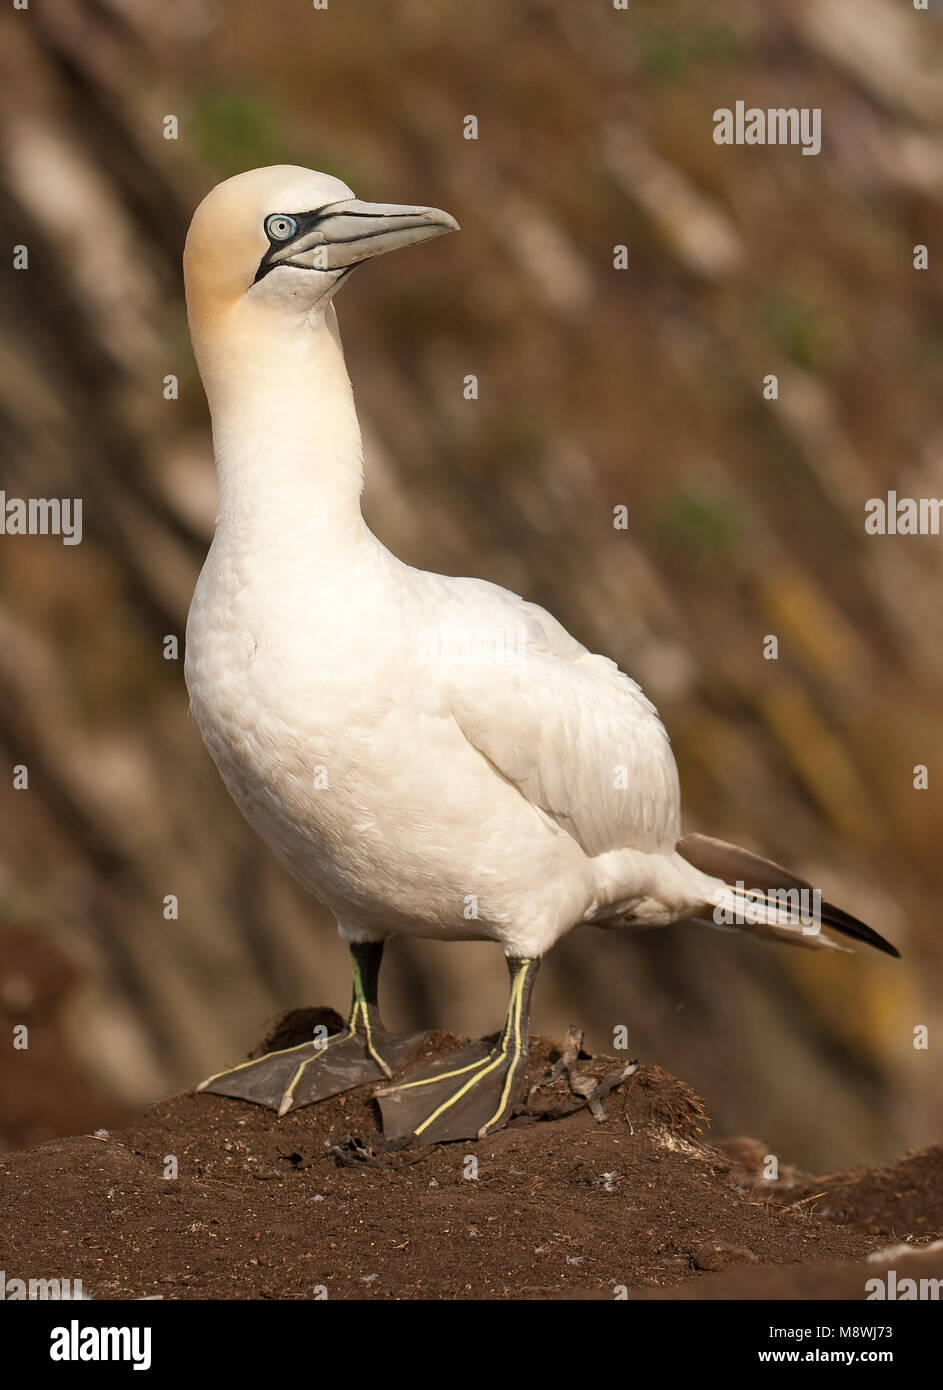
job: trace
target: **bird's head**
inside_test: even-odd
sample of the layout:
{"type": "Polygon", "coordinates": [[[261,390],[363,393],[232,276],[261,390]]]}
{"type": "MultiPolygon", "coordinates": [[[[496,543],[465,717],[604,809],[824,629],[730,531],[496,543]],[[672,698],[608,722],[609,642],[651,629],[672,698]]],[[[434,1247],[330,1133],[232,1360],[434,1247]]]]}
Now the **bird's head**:
{"type": "Polygon", "coordinates": [[[435,208],[361,202],[344,183],[334,177],[295,166],[284,165],[256,169],[233,177],[216,186],[197,208],[189,228],[184,255],[184,271],[190,323],[205,324],[217,321],[242,303],[303,319],[328,305],[338,285],[356,265],[372,256],[456,230],[459,224],[448,214],[435,208]]]}

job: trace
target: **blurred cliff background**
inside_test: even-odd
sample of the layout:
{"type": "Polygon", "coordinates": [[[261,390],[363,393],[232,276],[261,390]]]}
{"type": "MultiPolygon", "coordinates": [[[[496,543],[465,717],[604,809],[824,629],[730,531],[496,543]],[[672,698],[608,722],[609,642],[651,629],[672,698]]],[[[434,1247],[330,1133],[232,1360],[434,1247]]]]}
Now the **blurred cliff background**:
{"type": "MultiPolygon", "coordinates": [[[[628,1025],[633,1055],[668,1066],[707,1097],[719,1134],[752,1133],[790,1160],[821,1167],[890,1156],[943,1133],[943,955],[941,538],[864,535],[864,505],[874,495],[943,496],[943,107],[941,11],[917,12],[905,0],[609,3],[346,0],[319,11],[304,0],[47,0],[3,15],[0,37],[0,223],[6,263],[0,325],[1,485],[9,496],[82,496],[86,539],[72,548],[51,537],[0,538],[0,1147],[96,1126],[242,1057],[281,1009],[318,1002],[346,1006],[347,956],[329,921],[239,818],[188,716],[181,648],[189,597],[211,535],[216,495],[206,408],[188,344],[179,264],[191,210],[218,179],[259,164],[290,161],[338,174],[364,199],[439,204],[459,217],[462,235],[368,266],[339,296],[338,310],[366,439],[368,520],[384,541],[411,564],[490,578],[549,607],[583,642],[616,658],[659,705],[679,761],[688,828],[719,834],[794,866],[901,946],[903,962],[868,953],[828,958],[691,926],[645,935],[577,931],[549,958],[536,1000],[534,1029],[557,1035],[579,1021],[591,1046],[611,1050],[613,1026],[628,1025]],[[736,104],[822,108],[823,152],[715,146],[712,112],[736,104]],[[29,1052],[11,1050],[18,1022],[31,1025],[29,1052]],[[29,246],[29,271],[11,269],[11,247],[29,246]],[[763,399],[763,376],[779,376],[779,400],[763,399]],[[765,635],[779,637],[779,661],[763,660],[765,635]],[[929,270],[913,269],[913,247],[929,246],[929,270]],[[929,765],[929,789],[914,790],[915,765],[929,765]],[[14,766],[28,767],[29,790],[13,790],[14,766]],[[467,114],[479,118],[478,141],[462,138],[467,114]],[[613,269],[614,246],[628,246],[628,269],[613,269]],[[916,1026],[929,1027],[929,1050],[914,1050],[916,1026]],[[472,372],[481,398],[462,397],[472,372]]],[[[388,1022],[487,1033],[505,1009],[505,968],[495,948],[401,941],[388,954],[383,1003],[388,1022]]]]}

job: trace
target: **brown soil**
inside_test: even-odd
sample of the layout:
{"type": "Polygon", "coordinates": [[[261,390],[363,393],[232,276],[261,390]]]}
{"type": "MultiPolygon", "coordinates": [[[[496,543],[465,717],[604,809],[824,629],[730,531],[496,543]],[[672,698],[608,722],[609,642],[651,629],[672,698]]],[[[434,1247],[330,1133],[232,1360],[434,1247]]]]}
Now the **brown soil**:
{"type": "MultiPolygon", "coordinates": [[[[634,1297],[723,1298],[863,1297],[867,1254],[903,1239],[923,1244],[943,1234],[943,1149],[930,1149],[886,1169],[814,1179],[784,1168],[776,1184],[761,1179],[762,1145],[746,1139],[710,1146],[704,1106],[688,1087],[653,1066],[640,1068],[603,1097],[604,1119],[593,1119],[564,1076],[545,1084],[558,1050],[544,1039],[533,1039],[526,1110],[508,1129],[484,1141],[386,1150],[380,1138],[369,1086],[278,1119],[268,1110],[215,1096],[186,1094],[156,1105],[119,1132],[64,1139],[0,1157],[0,1264],[9,1278],[80,1277],[92,1298],[313,1298],[322,1287],[331,1299],[480,1299],[613,1298],[621,1285],[634,1297]],[[163,1176],[174,1157],[179,1176],[163,1176]]],[[[601,1080],[624,1068],[624,1058],[580,1059],[578,1073],[601,1080]]],[[[458,1046],[460,1040],[437,1034],[417,1066],[458,1046]]],[[[920,1256],[922,1275],[941,1275],[940,1251],[920,1256]]]]}

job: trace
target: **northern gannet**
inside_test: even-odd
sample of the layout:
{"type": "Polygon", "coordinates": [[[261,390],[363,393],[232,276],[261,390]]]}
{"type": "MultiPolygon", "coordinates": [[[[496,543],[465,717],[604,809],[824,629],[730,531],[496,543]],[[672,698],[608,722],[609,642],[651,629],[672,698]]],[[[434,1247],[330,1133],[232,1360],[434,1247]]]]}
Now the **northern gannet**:
{"type": "MultiPolygon", "coordinates": [[[[547,611],[490,582],[423,572],[403,564],[368,530],[361,513],[362,443],[332,298],[353,267],[371,256],[458,230],[454,218],[434,208],[363,203],[337,178],[291,165],[238,174],[213,189],[194,214],[184,253],[187,308],[194,349],[211,413],[220,494],[216,531],[188,613],[185,672],[193,714],[223,780],[247,820],[308,890],[330,908],[353,957],[353,1002],[344,1031],[261,1057],[208,1079],[200,1088],[289,1110],[371,1080],[387,1082],[378,1094],[385,1133],[433,1141],[484,1136],[505,1124],[515,1104],[527,1051],[529,995],[541,959],[561,936],[580,923],[649,928],[726,911],[740,916],[744,929],[811,946],[837,946],[774,891],[809,888],[802,878],[734,846],[695,834],[681,839],[679,782],[666,731],[642,689],[610,660],[583,648],[547,611]],[[393,1081],[424,1035],[390,1035],[379,1022],[376,981],[385,940],[397,934],[452,940],[485,939],[502,945],[512,978],[506,1024],[494,1045],[477,1044],[428,1072],[393,1081]]],[[[894,948],[858,920],[822,903],[821,923],[896,955],[894,948]]]]}

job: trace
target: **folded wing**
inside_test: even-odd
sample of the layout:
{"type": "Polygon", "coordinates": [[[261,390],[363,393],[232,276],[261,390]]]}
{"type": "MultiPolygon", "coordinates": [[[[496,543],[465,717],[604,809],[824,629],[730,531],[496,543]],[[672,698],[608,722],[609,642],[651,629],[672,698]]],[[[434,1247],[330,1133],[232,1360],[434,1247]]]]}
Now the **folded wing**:
{"type": "Polygon", "coordinates": [[[471,744],[531,802],[574,838],[590,857],[625,847],[650,852],[672,852],[679,835],[680,799],[677,772],[668,737],[655,709],[636,684],[605,657],[594,655],[573,639],[549,613],[495,586],[465,579],[480,599],[482,615],[494,603],[496,618],[519,627],[520,642],[508,644],[506,661],[457,664],[449,670],[449,700],[454,717],[471,744]]]}

